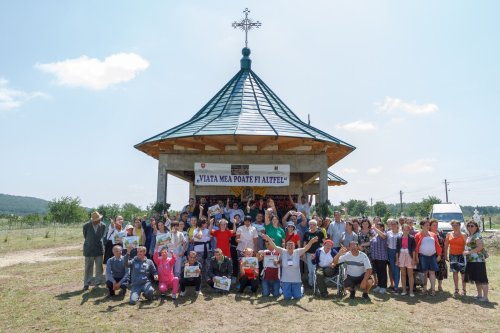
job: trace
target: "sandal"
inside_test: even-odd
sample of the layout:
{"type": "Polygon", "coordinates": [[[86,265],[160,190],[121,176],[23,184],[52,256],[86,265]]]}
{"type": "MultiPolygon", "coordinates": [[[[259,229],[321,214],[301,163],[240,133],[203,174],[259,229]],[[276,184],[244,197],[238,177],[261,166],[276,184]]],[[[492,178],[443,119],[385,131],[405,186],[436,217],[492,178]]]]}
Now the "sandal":
{"type": "Polygon", "coordinates": [[[454,295],[455,297],[459,296],[459,289],[455,289],[454,295]]]}
{"type": "Polygon", "coordinates": [[[438,287],[438,292],[443,292],[443,288],[442,287],[438,287]]]}
{"type": "Polygon", "coordinates": [[[436,296],[436,294],[434,290],[430,292],[430,296],[434,296],[432,297],[436,296]]]}
{"type": "Polygon", "coordinates": [[[465,289],[463,289],[462,294],[464,296],[468,295],[467,294],[465,289]]]}

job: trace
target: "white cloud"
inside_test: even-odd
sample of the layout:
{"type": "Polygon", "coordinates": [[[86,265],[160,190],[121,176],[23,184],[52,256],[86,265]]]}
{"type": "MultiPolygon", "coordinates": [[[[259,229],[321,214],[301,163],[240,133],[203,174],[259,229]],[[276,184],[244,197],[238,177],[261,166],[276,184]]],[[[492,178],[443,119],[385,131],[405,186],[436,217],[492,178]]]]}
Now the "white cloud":
{"type": "Polygon", "coordinates": [[[357,173],[357,170],[353,168],[345,168],[340,171],[343,173],[348,174],[352,174],[357,173]]]}
{"type": "Polygon", "coordinates": [[[373,123],[369,122],[360,121],[357,121],[353,122],[339,125],[335,126],[339,129],[341,129],[349,131],[371,131],[376,129],[376,128],[373,123]]]}
{"type": "Polygon", "coordinates": [[[35,98],[40,97],[48,98],[49,96],[41,92],[27,92],[10,88],[8,80],[0,77],[0,110],[9,110],[18,108],[22,106],[26,102],[31,99],[35,98]]]}
{"type": "Polygon", "coordinates": [[[83,87],[96,90],[102,90],[107,88],[112,85],[132,80],[139,73],[149,67],[149,62],[139,55],[132,53],[119,53],[108,56],[102,61],[96,58],[90,58],[85,55],[75,59],[69,59],[59,62],[43,64],[36,64],[35,67],[40,70],[55,75],[57,84],[75,87],[83,87]]]}
{"type": "Polygon", "coordinates": [[[382,172],[383,168],[379,166],[380,167],[374,167],[367,169],[366,173],[369,174],[380,174],[378,173],[382,172]]]}
{"type": "Polygon", "coordinates": [[[413,162],[407,164],[401,167],[401,171],[408,173],[414,174],[417,173],[424,173],[433,172],[434,170],[434,165],[433,165],[436,161],[435,159],[431,159],[427,158],[429,159],[420,159],[413,162]]]}
{"type": "Polygon", "coordinates": [[[419,114],[429,114],[434,113],[438,111],[438,106],[435,104],[416,104],[416,101],[411,102],[407,102],[397,98],[387,97],[382,103],[376,103],[377,111],[381,113],[392,113],[400,111],[410,114],[418,115],[419,114]]]}

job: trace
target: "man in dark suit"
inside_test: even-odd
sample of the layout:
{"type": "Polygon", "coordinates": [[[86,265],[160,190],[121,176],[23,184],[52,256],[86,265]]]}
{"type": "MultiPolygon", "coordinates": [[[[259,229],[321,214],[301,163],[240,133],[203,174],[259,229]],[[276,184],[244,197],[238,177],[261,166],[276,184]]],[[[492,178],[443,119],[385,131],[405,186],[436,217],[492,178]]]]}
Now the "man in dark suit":
{"type": "Polygon", "coordinates": [[[83,253],[85,258],[84,281],[84,285],[83,290],[88,290],[89,286],[92,281],[96,286],[104,282],[103,269],[103,258],[104,248],[103,239],[106,229],[106,225],[101,221],[103,216],[96,211],[91,213],[91,220],[83,225],[83,231],[84,240],[83,253]],[[94,275],[94,265],[95,267],[95,278],[94,275]]]}

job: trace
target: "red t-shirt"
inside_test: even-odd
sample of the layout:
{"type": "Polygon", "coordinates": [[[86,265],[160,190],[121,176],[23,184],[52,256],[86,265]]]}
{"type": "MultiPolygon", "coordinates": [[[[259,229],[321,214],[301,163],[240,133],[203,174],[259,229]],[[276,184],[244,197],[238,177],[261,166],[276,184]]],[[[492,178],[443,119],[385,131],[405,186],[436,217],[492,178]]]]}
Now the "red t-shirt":
{"type": "Polygon", "coordinates": [[[295,248],[299,248],[300,246],[299,241],[300,243],[300,236],[296,233],[294,231],[294,234],[291,234],[287,233],[285,239],[285,247],[287,242],[291,241],[295,244],[295,248]]]}
{"type": "Polygon", "coordinates": [[[231,230],[227,230],[223,231],[219,230],[214,230],[213,229],[212,234],[216,239],[216,247],[221,249],[223,253],[223,255],[230,258],[231,257],[230,244],[230,239],[233,235],[231,230]]]}

